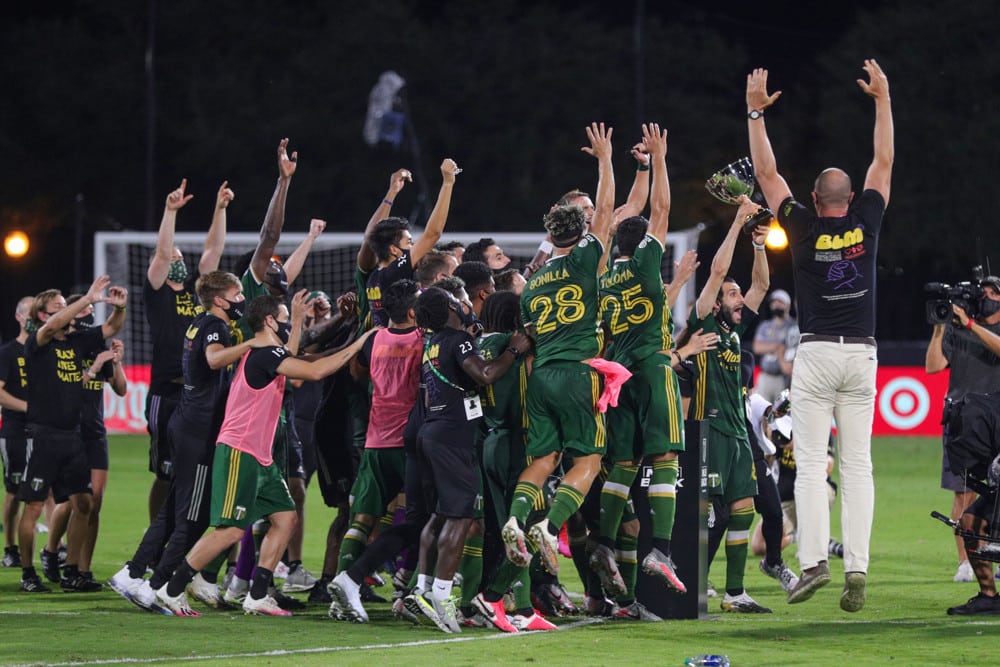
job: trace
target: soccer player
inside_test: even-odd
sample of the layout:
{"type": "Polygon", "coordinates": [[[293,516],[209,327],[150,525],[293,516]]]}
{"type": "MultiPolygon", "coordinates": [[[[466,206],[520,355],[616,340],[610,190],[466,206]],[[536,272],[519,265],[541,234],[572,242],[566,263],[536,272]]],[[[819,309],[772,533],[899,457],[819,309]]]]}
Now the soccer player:
{"type": "Polygon", "coordinates": [[[3,462],[5,494],[3,504],[2,525],[6,527],[4,538],[5,543],[2,563],[2,567],[21,567],[20,554],[17,545],[17,532],[13,527],[17,525],[21,504],[17,494],[27,460],[28,444],[25,421],[27,389],[27,374],[24,353],[24,344],[28,337],[29,312],[34,301],[34,297],[24,297],[18,303],[15,310],[15,318],[19,325],[18,335],[0,348],[0,404],[2,408],[0,426],[0,454],[3,462]]]}
{"type": "Polygon", "coordinates": [[[622,607],[634,612],[635,619],[643,616],[640,602],[622,596],[634,590],[635,569],[631,569],[632,582],[623,581],[615,560],[614,548],[629,491],[644,457],[649,457],[653,470],[649,488],[653,533],[653,549],[641,563],[644,571],[677,591],[686,592],[669,555],[675,510],[678,467],[677,455],[685,446],[678,382],[670,364],[673,351],[671,310],[666,305],[660,267],[668,228],[670,193],[665,160],[667,149],[666,133],[655,123],[643,126],[644,143],[649,152],[653,175],[650,219],[631,217],[620,222],[615,236],[620,255],[601,279],[601,302],[605,320],[613,338],[605,357],[629,368],[633,375],[623,386],[618,406],[608,412],[609,445],[608,458],[613,464],[602,489],[599,536],[589,564],[600,574],[606,592],[618,597],[622,607]]]}
{"type": "Polygon", "coordinates": [[[710,429],[708,449],[708,490],[710,495],[718,496],[731,510],[726,539],[727,574],[725,595],[721,604],[724,611],[751,613],[770,613],[769,609],[759,606],[745,591],[743,585],[750,529],[754,514],[753,499],[757,492],[752,453],[748,438],[741,375],[741,334],[756,320],[756,313],[767,292],[769,281],[764,239],[768,230],[767,225],[758,226],[753,233],[754,259],[751,285],[744,298],[738,283],[728,273],[737,239],[744,224],[760,207],[744,196],[731,227],[713,259],[710,275],[697,300],[688,322],[688,330],[717,335],[718,348],[701,353],[697,358],[698,375],[694,390],[692,410],[696,420],[708,419],[710,429]]]}
{"type": "Polygon", "coordinates": [[[33,556],[35,524],[50,489],[57,502],[68,500],[73,510],[68,527],[69,548],[66,566],[78,565],[91,509],[91,471],[79,430],[84,396],[84,355],[120,331],[125,319],[127,292],[123,287],[109,287],[110,279],[107,275],[97,278],[83,298],[68,306],[59,290],[46,290],[37,296],[28,314],[38,328],[25,341],[28,392],[26,420],[32,437],[32,448],[21,484],[20,495],[25,504],[19,525],[19,543],[22,566],[21,591],[44,592],[49,590],[41,581],[33,566],[33,556]],[[111,316],[102,326],[68,334],[70,323],[87,305],[105,301],[115,307],[111,316]]]}
{"type": "Polygon", "coordinates": [[[527,455],[533,459],[520,477],[511,506],[510,518],[501,531],[508,559],[525,568],[530,560],[525,539],[525,523],[532,508],[541,500],[543,484],[564,456],[572,459],[572,466],[562,479],[547,517],[529,528],[528,536],[539,551],[545,568],[554,574],[558,571],[557,535],[563,524],[580,506],[599,470],[605,447],[605,420],[597,406],[602,384],[600,374],[586,363],[600,352],[597,329],[599,317],[599,289],[597,272],[613,215],[614,190],[611,129],[595,122],[585,130],[591,145],[582,149],[598,160],[599,178],[596,209],[587,232],[584,210],[577,206],[558,207],[545,216],[545,225],[555,247],[552,258],[532,276],[521,297],[522,317],[529,334],[534,336],[537,354],[529,381],[527,406],[529,425],[527,455]]]}
{"type": "Polygon", "coordinates": [[[188,605],[185,589],[196,573],[242,538],[244,531],[255,521],[266,516],[271,526],[262,544],[258,564],[250,589],[243,602],[245,613],[284,616],[288,615],[268,592],[274,570],[286,546],[296,520],[294,505],[281,471],[274,463],[272,448],[281,408],[286,378],[316,381],[328,376],[344,366],[361,347],[372,330],[341,351],[312,363],[292,357],[286,344],[296,349],[305,312],[306,290],[301,290],[292,300],[293,319],[280,297],[268,294],[254,299],[247,308],[247,319],[255,334],[249,344],[252,349],[240,361],[233,378],[215,451],[212,478],[211,522],[216,528],[199,539],[169,581],[156,591],[156,602],[177,616],[198,616],[188,605]]]}

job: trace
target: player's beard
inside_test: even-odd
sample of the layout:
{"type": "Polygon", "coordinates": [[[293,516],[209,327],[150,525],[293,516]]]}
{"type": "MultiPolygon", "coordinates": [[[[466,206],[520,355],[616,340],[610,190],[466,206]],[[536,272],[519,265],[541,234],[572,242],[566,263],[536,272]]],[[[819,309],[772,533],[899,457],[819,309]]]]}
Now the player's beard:
{"type": "Polygon", "coordinates": [[[736,317],[735,310],[731,307],[724,305],[722,305],[719,310],[718,317],[725,325],[731,331],[739,322],[736,317]]]}

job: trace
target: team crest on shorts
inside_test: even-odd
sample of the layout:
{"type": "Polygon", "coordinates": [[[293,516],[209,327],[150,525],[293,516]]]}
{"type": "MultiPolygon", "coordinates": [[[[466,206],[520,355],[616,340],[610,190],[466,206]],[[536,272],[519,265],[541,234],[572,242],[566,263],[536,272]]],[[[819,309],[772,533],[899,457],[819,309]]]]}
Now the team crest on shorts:
{"type": "Polygon", "coordinates": [[[14,485],[19,485],[21,481],[22,475],[22,473],[16,472],[12,474],[11,478],[14,485]]]}
{"type": "Polygon", "coordinates": [[[236,506],[234,510],[234,519],[238,521],[242,520],[246,514],[246,508],[242,506],[236,506]]]}
{"type": "Polygon", "coordinates": [[[32,479],[30,486],[35,492],[41,491],[44,486],[44,479],[36,477],[32,479]]]}

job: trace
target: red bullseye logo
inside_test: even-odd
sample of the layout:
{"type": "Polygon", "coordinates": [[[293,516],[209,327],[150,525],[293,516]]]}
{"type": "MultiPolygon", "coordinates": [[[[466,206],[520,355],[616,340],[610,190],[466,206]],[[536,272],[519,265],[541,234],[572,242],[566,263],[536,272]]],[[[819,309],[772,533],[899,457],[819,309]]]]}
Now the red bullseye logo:
{"type": "Polygon", "coordinates": [[[930,405],[930,398],[927,390],[922,383],[911,377],[899,377],[892,380],[885,385],[880,393],[878,404],[880,414],[886,423],[899,430],[907,430],[912,429],[921,424],[927,417],[930,405]]]}

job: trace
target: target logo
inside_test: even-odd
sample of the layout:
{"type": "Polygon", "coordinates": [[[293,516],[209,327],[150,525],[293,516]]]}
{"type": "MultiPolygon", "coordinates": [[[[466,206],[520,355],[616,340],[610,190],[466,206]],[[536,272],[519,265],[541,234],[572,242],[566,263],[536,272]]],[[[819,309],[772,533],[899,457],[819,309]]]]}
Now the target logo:
{"type": "Polygon", "coordinates": [[[930,395],[923,383],[913,377],[901,376],[893,379],[884,385],[881,389],[878,403],[880,415],[889,426],[902,431],[911,430],[922,424],[928,415],[930,407],[930,395]]]}

